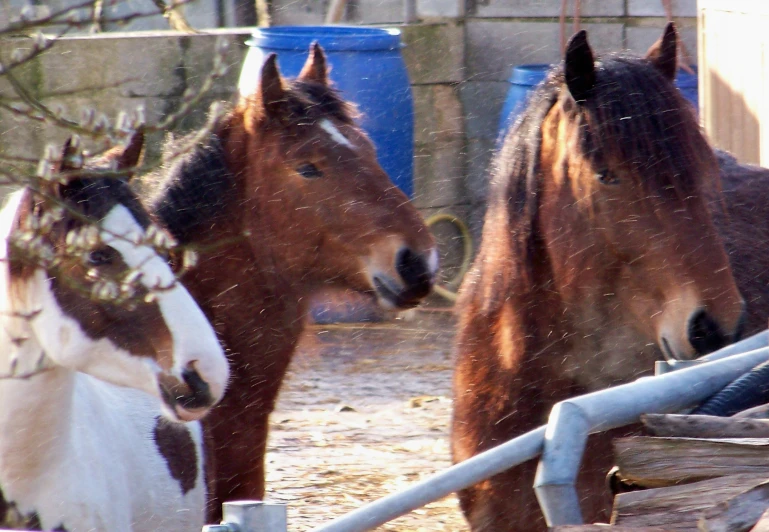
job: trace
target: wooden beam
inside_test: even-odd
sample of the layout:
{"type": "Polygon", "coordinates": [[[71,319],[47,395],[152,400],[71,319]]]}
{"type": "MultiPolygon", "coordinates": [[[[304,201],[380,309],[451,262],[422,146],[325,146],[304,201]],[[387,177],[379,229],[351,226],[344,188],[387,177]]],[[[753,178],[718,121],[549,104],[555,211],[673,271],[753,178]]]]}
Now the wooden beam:
{"type": "Polygon", "coordinates": [[[621,478],[645,487],[661,487],[675,484],[744,473],[760,474],[769,479],[769,439],[703,439],[681,438],[636,437],[614,439],[615,458],[621,478]]]}
{"type": "MultiPolygon", "coordinates": [[[[677,486],[624,493],[616,495],[611,520],[612,525],[632,528],[637,527],[659,527],[669,530],[696,530],[701,519],[705,517],[713,523],[717,523],[720,515],[733,515],[733,511],[743,500],[735,501],[735,505],[721,507],[717,513],[714,509],[726,501],[730,501],[758,486],[763,486],[767,478],[761,474],[744,474],[728,476],[677,486]],[[709,511],[714,513],[705,515],[709,511]]],[[[759,496],[764,497],[764,487],[759,496]]],[[[756,522],[761,514],[755,516],[756,522]]]]}
{"type": "Polygon", "coordinates": [[[769,438],[769,420],[697,415],[654,414],[641,415],[641,419],[645,427],[652,435],[660,437],[714,438],[769,438]]]}

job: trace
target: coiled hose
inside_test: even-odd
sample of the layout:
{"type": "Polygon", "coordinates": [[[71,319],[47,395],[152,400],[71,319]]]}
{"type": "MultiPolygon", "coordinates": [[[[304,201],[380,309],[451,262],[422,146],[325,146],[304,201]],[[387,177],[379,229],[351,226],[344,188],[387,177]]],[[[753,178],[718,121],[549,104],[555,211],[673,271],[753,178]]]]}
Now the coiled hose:
{"type": "Polygon", "coordinates": [[[461,264],[455,276],[450,280],[444,283],[444,286],[436,284],[434,290],[437,294],[454,303],[457,298],[457,293],[447,287],[453,287],[458,286],[471,264],[473,252],[473,247],[472,238],[469,230],[465,223],[455,215],[448,213],[440,213],[429,217],[425,222],[429,229],[441,222],[447,222],[453,225],[459,232],[462,239],[463,247],[463,255],[461,264]]]}
{"type": "Polygon", "coordinates": [[[694,410],[692,414],[728,417],[747,409],[764,404],[769,402],[769,360],[757,366],[747,373],[738,378],[719,392],[709,398],[694,410]]]}

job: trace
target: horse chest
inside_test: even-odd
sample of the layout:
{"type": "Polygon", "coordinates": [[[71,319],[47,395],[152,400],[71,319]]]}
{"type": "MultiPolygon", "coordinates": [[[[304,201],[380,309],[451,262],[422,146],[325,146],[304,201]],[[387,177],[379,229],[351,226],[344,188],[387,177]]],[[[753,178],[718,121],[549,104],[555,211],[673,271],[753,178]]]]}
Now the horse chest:
{"type": "MultiPolygon", "coordinates": [[[[79,382],[73,397],[72,421],[67,432],[56,439],[57,446],[39,458],[46,466],[27,478],[5,478],[0,470],[0,488],[4,505],[0,505],[0,526],[38,527],[44,529],[132,531],[173,530],[184,531],[198,529],[203,525],[206,492],[204,487],[200,426],[196,423],[181,425],[169,431],[153,398],[135,390],[115,387],[84,375],[78,375],[79,382]]],[[[30,448],[30,453],[41,453],[40,449],[30,448]]]]}

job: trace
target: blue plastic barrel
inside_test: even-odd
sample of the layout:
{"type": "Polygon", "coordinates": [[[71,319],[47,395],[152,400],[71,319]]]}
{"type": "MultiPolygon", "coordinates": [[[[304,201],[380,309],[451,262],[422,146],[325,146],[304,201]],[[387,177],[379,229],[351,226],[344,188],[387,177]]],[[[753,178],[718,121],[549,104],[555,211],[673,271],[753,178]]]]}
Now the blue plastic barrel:
{"type": "Polygon", "coordinates": [[[298,75],[307,58],[310,45],[316,41],[324,48],[330,68],[330,78],[345,99],[355,102],[362,113],[361,125],[375,144],[380,164],[397,186],[410,197],[413,192],[413,161],[414,119],[413,102],[408,74],[401,53],[400,29],[392,29],[346,26],[279,26],[257,29],[247,44],[250,48],[240,75],[239,88],[241,94],[251,94],[256,87],[263,62],[270,53],[278,53],[278,66],[284,76],[293,77],[298,75]]]}
{"type": "Polygon", "coordinates": [[[514,122],[516,118],[528,103],[528,95],[539,83],[545,79],[547,72],[551,69],[553,65],[547,64],[527,64],[514,67],[511,75],[509,79],[510,87],[500,115],[498,130],[499,132],[498,143],[501,143],[508,129],[514,122]]]}
{"type": "Polygon", "coordinates": [[[676,84],[679,89],[685,98],[692,103],[697,113],[699,112],[698,99],[698,80],[697,67],[695,66],[691,66],[695,73],[691,74],[679,69],[677,75],[676,84]]]}
{"type": "MultiPolygon", "coordinates": [[[[553,65],[545,64],[527,64],[514,67],[509,79],[510,87],[500,115],[498,129],[499,133],[498,144],[502,141],[508,129],[514,122],[516,118],[525,107],[528,101],[528,95],[545,77],[553,65]]],[[[693,75],[681,70],[677,73],[676,85],[686,99],[690,101],[698,111],[698,80],[696,67],[691,67],[695,70],[693,75]]]]}

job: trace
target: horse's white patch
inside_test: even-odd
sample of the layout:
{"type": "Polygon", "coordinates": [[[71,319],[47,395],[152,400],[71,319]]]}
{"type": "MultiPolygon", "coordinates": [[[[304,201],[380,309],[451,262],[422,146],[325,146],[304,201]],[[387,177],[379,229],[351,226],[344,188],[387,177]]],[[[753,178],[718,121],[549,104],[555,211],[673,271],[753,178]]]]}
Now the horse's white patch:
{"type": "Polygon", "coordinates": [[[211,356],[222,351],[221,347],[208,320],[187,291],[175,278],[168,264],[148,246],[134,244],[135,238],[142,235],[143,231],[126,207],[117,204],[106,216],[103,223],[102,241],[117,250],[128,267],[142,273],[140,281],[148,290],[159,289],[155,291],[157,303],[173,338],[173,348],[175,356],[172,374],[181,380],[181,373],[191,362],[195,362],[195,368],[208,383],[212,394],[216,397],[222,396],[229,376],[229,368],[224,356],[211,356]]]}
{"type": "MultiPolygon", "coordinates": [[[[80,323],[61,309],[51,288],[51,279],[41,268],[19,282],[19,297],[9,298],[10,274],[7,260],[0,262],[0,374],[7,372],[9,360],[21,360],[20,367],[32,367],[43,351],[52,361],[52,368],[27,379],[0,379],[0,489],[6,501],[15,504],[21,514],[36,514],[44,531],[61,526],[70,530],[105,530],[124,532],[139,530],[199,530],[203,526],[206,497],[200,423],[187,423],[197,452],[197,477],[193,488],[183,493],[152,438],[157,416],[162,415],[156,376],[161,371],[156,361],[118,349],[106,338],[95,340],[86,335],[80,323]],[[36,312],[34,319],[23,319],[17,316],[36,312]]],[[[179,285],[168,292],[159,292],[159,301],[171,295],[170,303],[160,307],[174,335],[174,346],[185,360],[197,356],[202,377],[226,380],[226,362],[211,327],[189,294],[179,285]],[[202,365],[217,367],[217,363],[225,366],[224,371],[204,372],[202,365]]],[[[126,263],[141,270],[146,284],[173,282],[173,275],[166,263],[148,247],[144,249],[115,236],[141,234],[141,227],[125,207],[116,207],[105,221],[103,239],[121,254],[126,263]]],[[[7,240],[22,193],[16,193],[0,214],[0,257],[7,258],[7,240]]]]}
{"type": "Polygon", "coordinates": [[[324,119],[320,121],[320,127],[330,135],[334,141],[349,148],[354,148],[353,144],[349,141],[329,119],[324,119]]]}
{"type": "Polygon", "coordinates": [[[437,248],[433,248],[430,253],[428,260],[428,269],[430,274],[434,276],[437,272],[439,267],[439,254],[437,248]]]}

